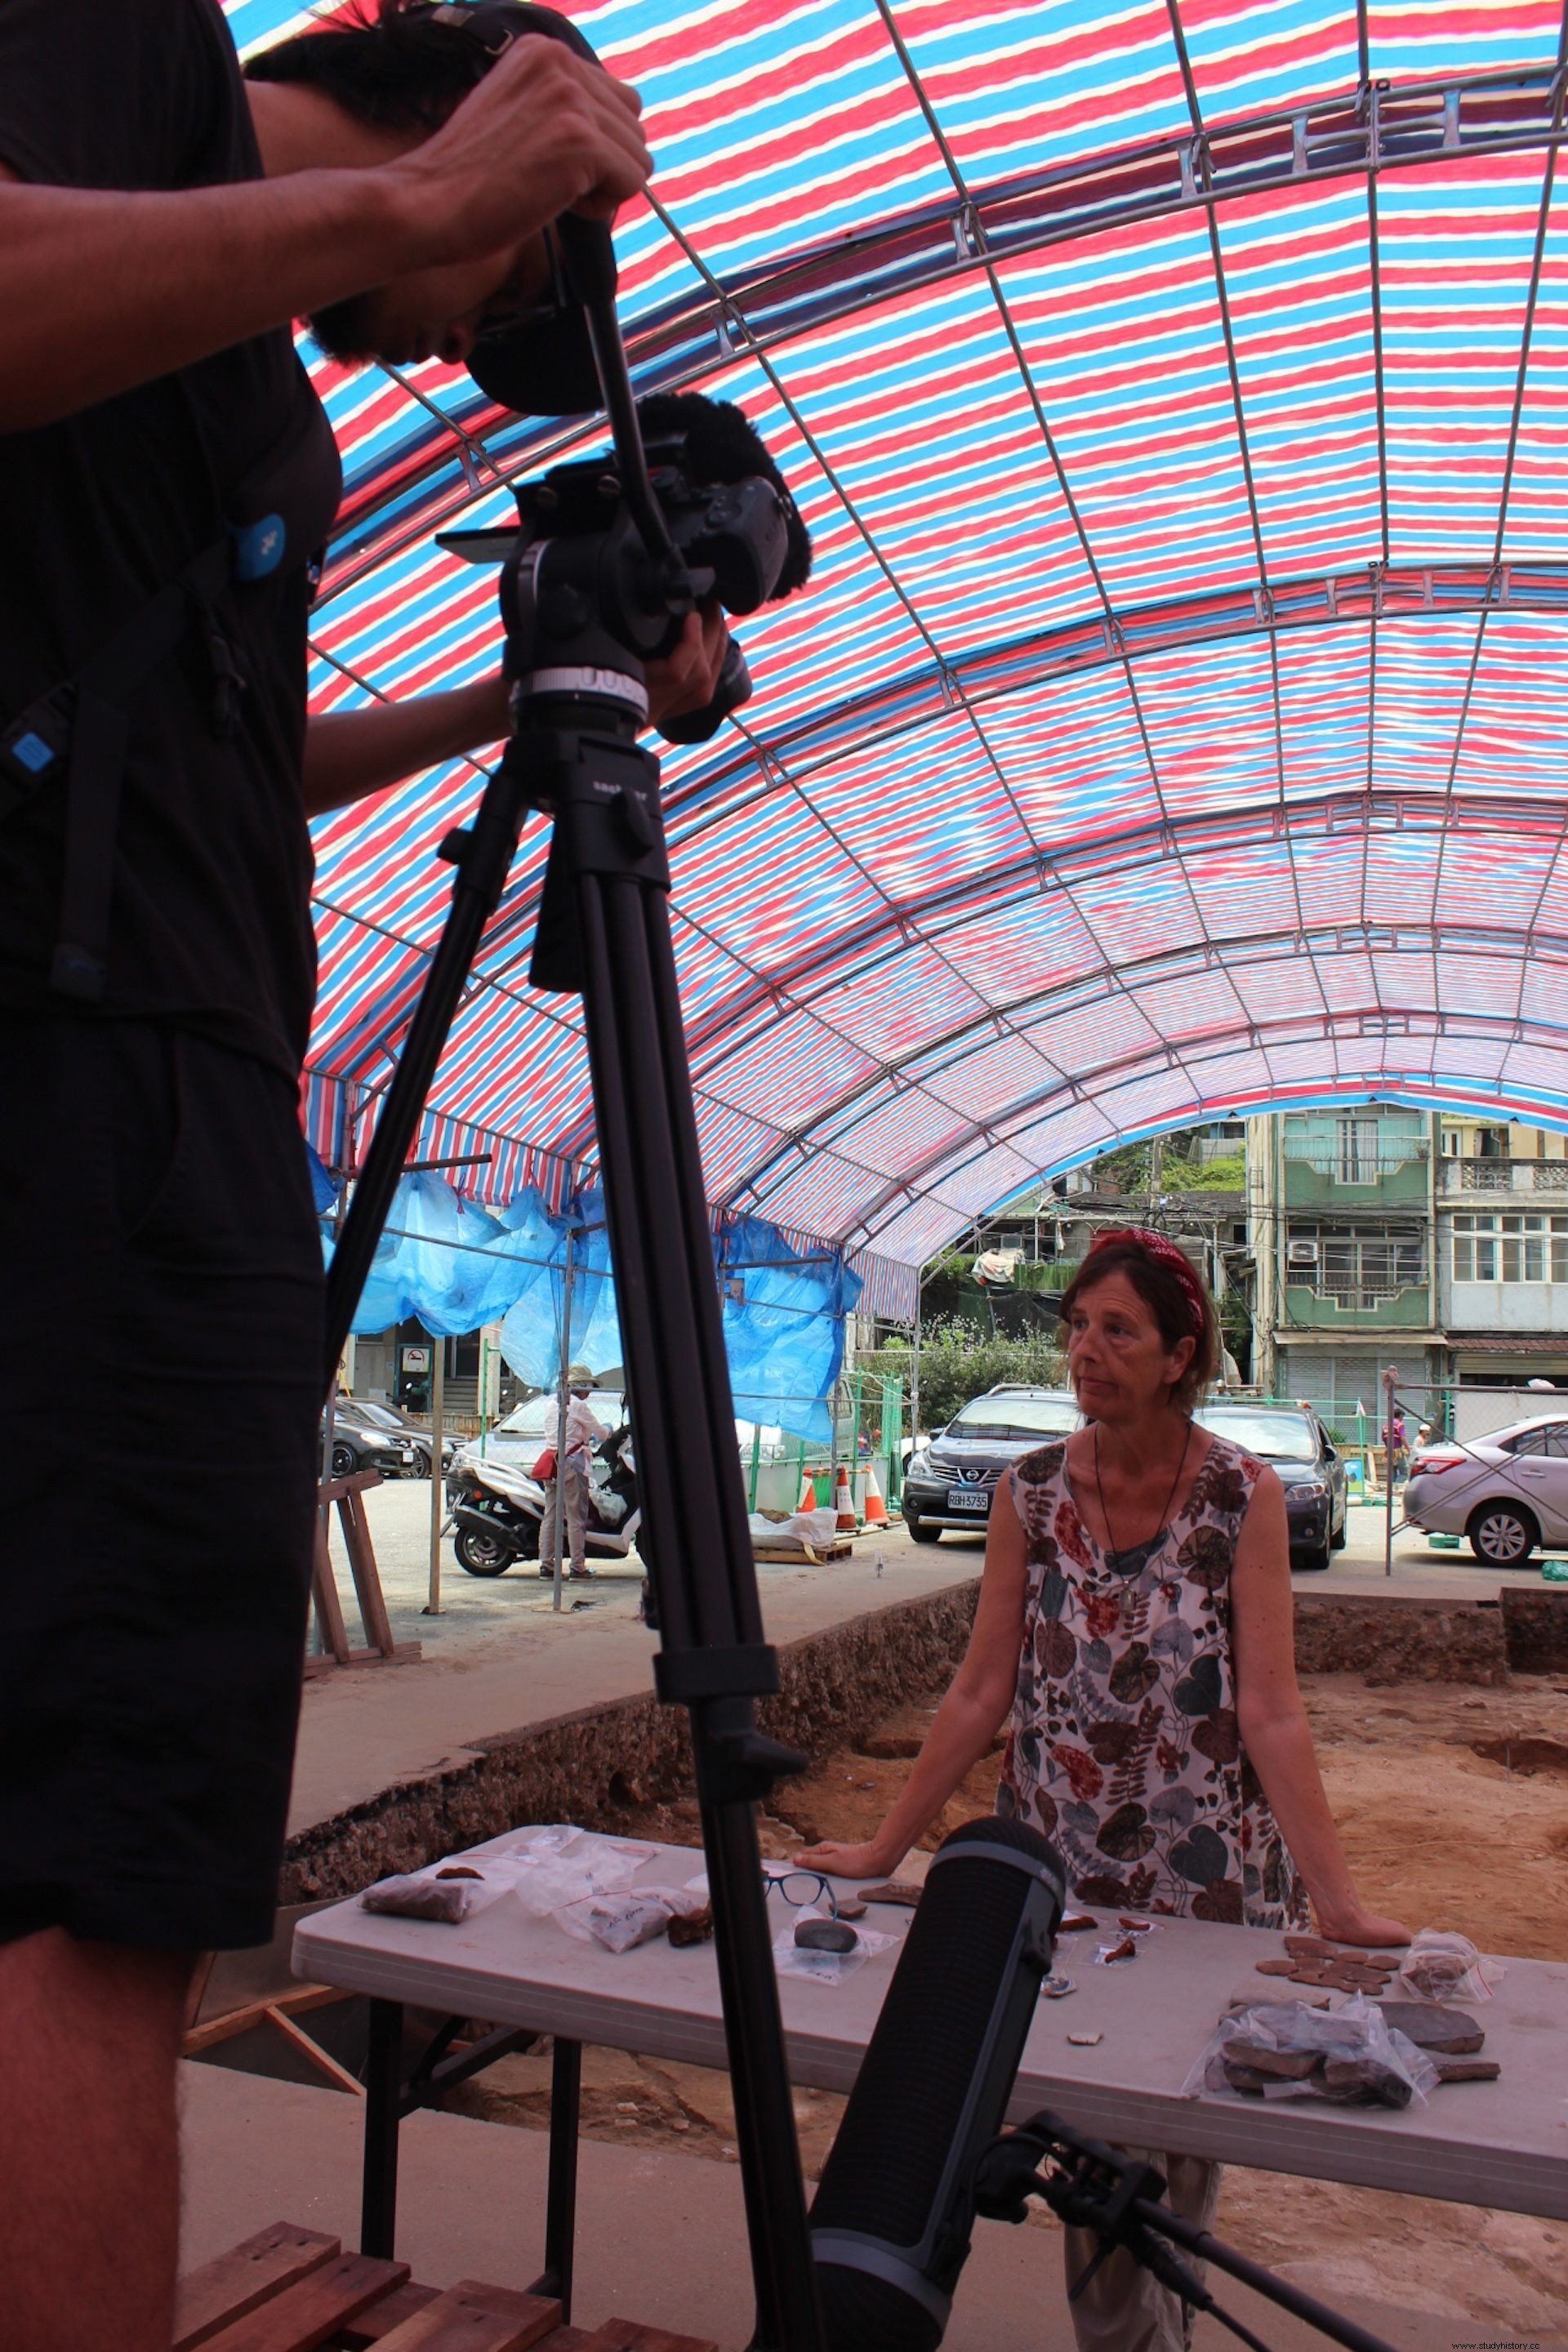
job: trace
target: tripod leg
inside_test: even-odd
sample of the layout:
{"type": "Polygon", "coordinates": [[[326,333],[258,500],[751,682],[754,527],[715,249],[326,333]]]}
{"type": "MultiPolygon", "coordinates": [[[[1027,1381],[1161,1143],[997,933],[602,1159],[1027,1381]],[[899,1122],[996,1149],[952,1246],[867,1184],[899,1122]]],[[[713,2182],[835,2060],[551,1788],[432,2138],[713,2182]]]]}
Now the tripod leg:
{"type": "MultiPolygon", "coordinates": [[[[762,1628],[667,917],[662,896],[637,881],[578,875],[584,1002],[607,1213],[665,1659],[701,1670],[703,1653],[734,1655],[761,1644],[762,1628]]],[[[732,1682],[689,1702],[750,2239],[758,2291],[757,2352],[812,2352],[820,2340],[816,2286],[752,1804],[772,1775],[743,1769],[754,1732],[750,1684],[732,1682]]]]}

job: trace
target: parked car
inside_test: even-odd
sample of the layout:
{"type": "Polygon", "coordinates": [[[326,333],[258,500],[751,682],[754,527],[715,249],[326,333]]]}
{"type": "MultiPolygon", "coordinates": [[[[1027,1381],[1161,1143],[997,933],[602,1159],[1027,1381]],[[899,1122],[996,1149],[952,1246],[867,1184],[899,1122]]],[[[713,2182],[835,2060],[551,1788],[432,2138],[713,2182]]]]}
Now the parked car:
{"type": "Polygon", "coordinates": [[[1428,1531],[1465,1535],[1476,1558],[1489,1567],[1521,1567],[1539,1545],[1568,1542],[1568,1423],[1560,1412],[1517,1422],[1462,1445],[1452,1440],[1432,1440],[1415,1449],[1404,1495],[1405,1519],[1428,1531]]]}
{"type": "Polygon", "coordinates": [[[336,1478],[373,1469],[385,1478],[416,1475],[414,1444],[407,1431],[393,1430],[353,1417],[353,1400],[341,1400],[334,1405],[331,1453],[331,1472],[336,1478]]]}
{"type": "MultiPolygon", "coordinates": [[[[381,1432],[411,1449],[412,1459],[401,1475],[427,1479],[431,1474],[434,1442],[434,1431],[399,1408],[373,1401],[339,1397],[334,1409],[334,1432],[341,1426],[347,1434],[362,1431],[381,1432]]],[[[443,1472],[450,1466],[457,1451],[457,1441],[444,1431],[441,1448],[443,1472]]]]}
{"type": "Polygon", "coordinates": [[[1293,1407],[1217,1402],[1198,1407],[1195,1422],[1274,1467],[1284,1486],[1292,1570],[1322,1571],[1330,1567],[1331,1551],[1344,1548],[1347,1537],[1347,1486],[1343,1464],[1326,1428],[1313,1412],[1293,1407]]]}
{"type": "Polygon", "coordinates": [[[966,1403],[942,1431],[910,1453],[905,1472],[901,1508],[910,1533],[917,1543],[937,1543],[943,1528],[984,1532],[997,1480],[1011,1464],[1054,1438],[1066,1436],[1080,1425],[1081,1417],[1076,1398],[1069,1391],[1004,1384],[966,1403]]]}

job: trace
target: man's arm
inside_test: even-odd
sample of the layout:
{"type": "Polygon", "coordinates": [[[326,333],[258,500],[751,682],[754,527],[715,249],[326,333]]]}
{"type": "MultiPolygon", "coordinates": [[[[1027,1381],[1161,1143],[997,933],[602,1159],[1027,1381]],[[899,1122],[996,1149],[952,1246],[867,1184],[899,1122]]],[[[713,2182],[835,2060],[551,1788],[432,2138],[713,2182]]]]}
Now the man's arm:
{"type": "Polygon", "coordinates": [[[641,102],[630,88],[549,37],[519,40],[429,141],[388,163],[369,168],[307,170],[274,179],[171,193],[108,193],[25,183],[0,163],[0,431],[23,431],[47,424],[410,270],[505,252],[572,207],[605,218],[642,188],[652,164],[637,122],[641,102]]]}
{"type": "MultiPolygon", "coordinates": [[[[375,793],[426,768],[500,741],[509,730],[507,687],[499,676],[462,688],[310,719],[303,767],[306,814],[314,817],[375,793]]],[[[668,657],[647,667],[651,720],[655,725],[681,712],[705,708],[715,692],[728,639],[724,617],[716,604],[688,616],[680,642],[668,657]]]]}

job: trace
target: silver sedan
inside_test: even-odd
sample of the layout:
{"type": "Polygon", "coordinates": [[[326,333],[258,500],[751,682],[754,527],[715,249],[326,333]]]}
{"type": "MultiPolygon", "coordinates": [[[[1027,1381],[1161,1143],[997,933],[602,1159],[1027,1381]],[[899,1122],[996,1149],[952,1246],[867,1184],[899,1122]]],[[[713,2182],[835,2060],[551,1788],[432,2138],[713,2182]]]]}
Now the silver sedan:
{"type": "Polygon", "coordinates": [[[1568,1420],[1557,1415],[1528,1419],[1464,1444],[1452,1440],[1432,1440],[1415,1453],[1404,1498],[1406,1519],[1426,1530],[1466,1535],[1475,1556],[1489,1567],[1510,1568],[1521,1565],[1540,1545],[1568,1543],[1568,1420]]]}

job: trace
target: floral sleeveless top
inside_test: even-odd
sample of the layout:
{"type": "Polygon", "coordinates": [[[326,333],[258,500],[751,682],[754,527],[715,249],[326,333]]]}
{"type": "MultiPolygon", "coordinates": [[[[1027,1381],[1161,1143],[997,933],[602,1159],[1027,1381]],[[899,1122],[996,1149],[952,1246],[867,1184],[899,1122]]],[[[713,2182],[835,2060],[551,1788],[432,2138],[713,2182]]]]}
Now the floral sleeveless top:
{"type": "Polygon", "coordinates": [[[1017,1691],[996,1803],[999,1814],[1029,1822],[1049,1835],[1065,1859],[1077,1899],[1086,1904],[1272,1928],[1310,1926],[1307,1897],[1238,1737],[1231,1660],[1229,1587],[1236,1541],[1262,1465],[1232,1444],[1215,1437],[1185,1505],[1152,1543],[1108,1556],[1093,1540],[1077,1509],[1061,1444],[1037,1449],[1013,1468],[1013,1496],[1026,1536],[1027,1589],[1017,1691]]]}

